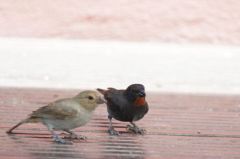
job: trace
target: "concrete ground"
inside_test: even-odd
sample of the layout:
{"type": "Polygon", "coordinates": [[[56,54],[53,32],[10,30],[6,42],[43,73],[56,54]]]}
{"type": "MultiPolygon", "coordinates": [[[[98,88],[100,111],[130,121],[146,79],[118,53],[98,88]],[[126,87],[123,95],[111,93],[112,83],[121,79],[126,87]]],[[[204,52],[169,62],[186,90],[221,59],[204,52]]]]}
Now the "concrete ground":
{"type": "Polygon", "coordinates": [[[143,83],[147,91],[162,92],[196,93],[217,94],[240,94],[240,47],[200,45],[180,45],[172,44],[120,42],[104,41],[106,42],[73,40],[22,39],[0,38],[0,53],[0,61],[0,86],[19,87],[58,88],[87,89],[94,89],[98,87],[106,88],[107,87],[125,88],[132,83],[143,83]]]}

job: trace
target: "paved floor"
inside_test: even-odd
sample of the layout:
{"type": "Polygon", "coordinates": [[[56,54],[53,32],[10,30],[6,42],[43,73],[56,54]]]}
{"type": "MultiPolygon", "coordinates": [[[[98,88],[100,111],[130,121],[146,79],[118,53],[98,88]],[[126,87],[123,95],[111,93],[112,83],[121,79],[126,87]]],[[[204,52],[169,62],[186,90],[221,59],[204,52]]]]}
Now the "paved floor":
{"type": "Polygon", "coordinates": [[[88,141],[77,141],[72,145],[59,145],[53,143],[50,136],[45,127],[40,124],[28,124],[18,128],[15,135],[7,135],[5,131],[22,119],[33,110],[44,105],[48,102],[64,97],[69,97],[79,92],[75,90],[49,90],[39,89],[1,88],[0,91],[0,158],[71,158],[162,158],[167,159],[178,158],[206,158],[217,159],[224,158],[228,159],[235,158],[240,158],[240,96],[191,95],[175,94],[148,94],[148,100],[150,104],[150,110],[147,116],[137,124],[148,130],[146,136],[137,136],[126,132],[124,127],[126,123],[114,121],[114,125],[123,134],[118,137],[111,137],[106,132],[108,123],[106,119],[106,107],[103,105],[99,106],[92,121],[84,127],[76,129],[76,133],[88,136],[88,141]]]}

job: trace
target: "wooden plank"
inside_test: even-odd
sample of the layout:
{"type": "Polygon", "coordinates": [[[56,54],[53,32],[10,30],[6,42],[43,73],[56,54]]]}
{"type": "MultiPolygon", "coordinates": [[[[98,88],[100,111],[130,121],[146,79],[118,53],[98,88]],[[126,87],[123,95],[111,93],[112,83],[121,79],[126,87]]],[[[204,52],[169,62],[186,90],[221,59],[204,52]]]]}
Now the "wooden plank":
{"type": "Polygon", "coordinates": [[[108,125],[106,109],[106,105],[99,106],[96,111],[93,120],[86,126],[76,129],[76,133],[84,135],[89,138],[85,141],[75,141],[73,145],[60,145],[53,143],[50,135],[46,128],[40,124],[25,124],[15,130],[16,134],[12,135],[7,135],[5,131],[27,115],[33,110],[49,102],[60,98],[73,96],[79,91],[75,90],[57,90],[35,89],[11,88],[1,88],[0,91],[0,158],[102,158],[162,158],[166,159],[181,158],[208,158],[215,159],[224,158],[228,159],[233,158],[240,158],[240,104],[240,100],[239,96],[194,95],[186,94],[160,94],[148,93],[148,99],[150,106],[150,110],[146,117],[137,124],[147,130],[147,134],[143,136],[139,135],[134,135],[126,132],[125,127],[126,123],[114,121],[114,125],[122,134],[118,137],[112,137],[107,134],[106,131],[108,125]]]}

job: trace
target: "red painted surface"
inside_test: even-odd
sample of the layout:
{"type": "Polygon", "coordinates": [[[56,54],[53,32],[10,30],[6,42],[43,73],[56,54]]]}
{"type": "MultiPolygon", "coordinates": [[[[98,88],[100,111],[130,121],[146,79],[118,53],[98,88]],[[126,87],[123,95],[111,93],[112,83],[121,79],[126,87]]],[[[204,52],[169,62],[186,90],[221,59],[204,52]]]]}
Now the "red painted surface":
{"type": "Polygon", "coordinates": [[[224,158],[228,159],[240,157],[240,96],[234,96],[194,95],[172,94],[154,94],[148,93],[147,99],[150,104],[150,110],[146,117],[136,124],[147,130],[147,134],[143,136],[139,135],[134,135],[126,132],[125,127],[126,123],[114,121],[114,126],[123,134],[118,137],[112,137],[107,134],[106,130],[108,125],[106,109],[105,105],[102,105],[96,110],[94,119],[87,125],[75,130],[76,133],[84,135],[89,138],[85,141],[75,141],[73,145],[58,145],[53,143],[49,133],[43,125],[39,124],[29,124],[23,125],[14,131],[17,133],[13,135],[7,135],[5,131],[22,119],[26,117],[29,113],[37,108],[57,99],[75,95],[79,91],[73,90],[54,90],[32,89],[0,88],[0,92],[0,158],[92,158],[162,158],[166,159],[193,158],[208,158],[215,159],[224,158]]]}

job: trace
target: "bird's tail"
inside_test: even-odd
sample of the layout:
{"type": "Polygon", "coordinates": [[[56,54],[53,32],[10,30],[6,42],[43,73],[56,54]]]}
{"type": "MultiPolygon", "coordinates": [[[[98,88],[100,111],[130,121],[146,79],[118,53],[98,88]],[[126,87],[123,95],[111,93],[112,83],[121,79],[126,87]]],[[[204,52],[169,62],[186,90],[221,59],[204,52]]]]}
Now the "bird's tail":
{"type": "Polygon", "coordinates": [[[38,122],[38,119],[30,117],[28,118],[27,118],[21,121],[17,124],[8,130],[9,131],[5,132],[9,134],[12,133],[12,131],[21,125],[25,123],[31,123],[38,122]]]}
{"type": "Polygon", "coordinates": [[[108,90],[101,89],[99,88],[95,89],[101,93],[101,94],[105,95],[107,91],[108,90]]]}

